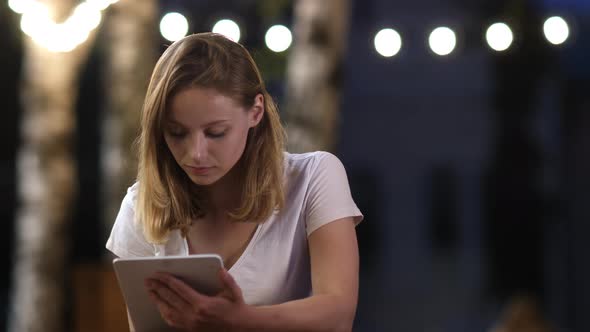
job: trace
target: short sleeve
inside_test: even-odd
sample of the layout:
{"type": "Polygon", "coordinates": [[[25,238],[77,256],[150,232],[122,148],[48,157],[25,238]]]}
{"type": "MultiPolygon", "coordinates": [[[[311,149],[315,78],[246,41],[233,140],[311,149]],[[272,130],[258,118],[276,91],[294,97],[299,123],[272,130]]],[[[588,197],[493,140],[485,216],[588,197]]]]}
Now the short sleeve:
{"type": "Polygon", "coordinates": [[[355,225],[362,221],[363,215],[356,205],[352,197],[346,172],[342,163],[337,157],[330,153],[326,152],[318,152],[316,156],[316,161],[313,166],[309,184],[306,208],[306,215],[307,235],[309,235],[322,226],[336,220],[347,217],[353,217],[355,225]]]}
{"type": "Polygon", "coordinates": [[[154,246],[145,239],[142,229],[135,221],[134,202],[137,190],[137,183],[128,189],[127,193],[122,202],[120,210],[117,216],[109,237],[106,244],[106,248],[119,257],[125,258],[132,257],[137,257],[154,256],[154,246]]]}

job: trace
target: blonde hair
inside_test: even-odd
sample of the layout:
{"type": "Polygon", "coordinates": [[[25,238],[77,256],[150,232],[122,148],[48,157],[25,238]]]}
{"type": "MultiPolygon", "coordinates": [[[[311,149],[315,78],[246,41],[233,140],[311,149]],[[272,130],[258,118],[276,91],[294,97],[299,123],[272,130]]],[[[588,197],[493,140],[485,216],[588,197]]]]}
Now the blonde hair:
{"type": "Polygon", "coordinates": [[[283,180],[283,156],[285,135],[277,109],[266,89],[260,73],[253,59],[245,48],[221,35],[210,33],[200,33],[187,36],[168,47],[158,61],[153,71],[142,110],[140,134],[136,143],[138,151],[138,194],[135,206],[136,221],[142,225],[145,238],[151,243],[165,243],[171,230],[179,228],[185,237],[193,220],[206,214],[205,198],[200,187],[192,182],[175,161],[165,142],[163,134],[163,124],[167,107],[174,96],[183,89],[194,87],[211,88],[237,101],[246,108],[252,107],[256,96],[261,93],[264,98],[264,112],[261,122],[249,131],[245,150],[238,164],[242,171],[241,204],[235,211],[228,211],[228,216],[235,221],[248,221],[263,222],[277,209],[281,209],[284,203],[283,180]]]}

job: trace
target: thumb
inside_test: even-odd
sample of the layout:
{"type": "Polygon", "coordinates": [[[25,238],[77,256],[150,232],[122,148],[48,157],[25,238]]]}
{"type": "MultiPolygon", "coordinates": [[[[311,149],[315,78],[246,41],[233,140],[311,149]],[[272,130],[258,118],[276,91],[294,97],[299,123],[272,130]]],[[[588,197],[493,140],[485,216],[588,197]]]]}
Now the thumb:
{"type": "Polygon", "coordinates": [[[224,286],[224,293],[229,296],[232,300],[236,301],[243,302],[243,297],[241,289],[235,280],[231,275],[226,269],[220,269],[220,278],[224,286]]]}

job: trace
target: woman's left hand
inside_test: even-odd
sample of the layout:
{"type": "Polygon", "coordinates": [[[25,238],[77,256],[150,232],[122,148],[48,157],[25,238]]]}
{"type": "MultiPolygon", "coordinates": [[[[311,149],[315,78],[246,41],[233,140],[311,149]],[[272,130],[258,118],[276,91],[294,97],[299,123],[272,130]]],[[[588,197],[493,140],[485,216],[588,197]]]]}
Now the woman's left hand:
{"type": "Polygon", "coordinates": [[[163,273],[158,273],[153,277],[146,280],[146,286],[151,298],[156,304],[164,320],[172,327],[187,331],[198,331],[213,328],[220,330],[233,329],[236,325],[247,306],[244,301],[241,290],[231,275],[225,269],[221,269],[219,275],[224,288],[220,293],[214,296],[209,296],[199,293],[182,281],[169,274],[163,273]]]}

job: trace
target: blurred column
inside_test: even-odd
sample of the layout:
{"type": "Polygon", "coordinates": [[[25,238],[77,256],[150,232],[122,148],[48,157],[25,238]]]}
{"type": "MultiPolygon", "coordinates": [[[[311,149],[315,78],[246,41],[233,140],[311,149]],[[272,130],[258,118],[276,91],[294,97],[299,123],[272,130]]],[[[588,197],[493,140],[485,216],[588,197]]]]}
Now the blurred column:
{"type": "Polygon", "coordinates": [[[543,287],[543,262],[544,258],[543,233],[548,217],[546,199],[541,187],[544,158],[538,142],[531,131],[533,114],[537,111],[534,104],[540,81],[552,63],[546,45],[537,29],[543,24],[535,10],[526,0],[516,3],[509,2],[504,4],[506,10],[501,17],[508,17],[520,38],[509,52],[495,54],[494,129],[495,133],[492,160],[484,184],[485,196],[484,211],[487,222],[487,234],[490,269],[490,289],[492,297],[501,303],[523,294],[539,301],[544,300],[543,287]]]}
{"type": "MultiPolygon", "coordinates": [[[[13,332],[28,331],[60,332],[66,330],[65,320],[66,258],[69,246],[69,224],[71,220],[74,200],[77,193],[76,166],[73,156],[75,122],[74,107],[77,96],[80,67],[86,59],[95,34],[91,31],[89,39],[69,53],[53,53],[35,43],[31,38],[24,37],[24,55],[21,88],[21,101],[23,109],[21,128],[21,143],[17,155],[18,207],[16,214],[16,231],[11,310],[9,314],[8,331],[13,332]]],[[[75,3],[71,1],[45,1],[56,22],[63,21],[70,13],[75,3]]]]}
{"type": "MultiPolygon", "coordinates": [[[[0,154],[3,158],[0,162],[0,200],[2,204],[0,208],[0,217],[4,222],[2,237],[0,241],[0,252],[2,256],[0,260],[5,262],[6,267],[11,266],[13,255],[14,229],[14,221],[16,202],[16,158],[21,108],[18,97],[19,93],[17,82],[20,77],[22,59],[23,55],[22,44],[23,37],[20,32],[19,23],[19,16],[8,10],[7,3],[0,3],[0,31],[4,31],[0,36],[0,43],[3,47],[3,52],[0,53],[0,62],[2,66],[2,76],[0,76],[0,84],[2,88],[3,117],[0,129],[3,138],[0,142],[0,154]]],[[[8,267],[0,276],[0,326],[6,327],[8,300],[10,289],[10,270],[8,267]]]]}
{"type": "Polygon", "coordinates": [[[151,73],[157,57],[159,37],[157,27],[158,3],[154,0],[124,0],[113,5],[109,16],[105,22],[105,33],[102,41],[106,66],[104,77],[105,107],[102,116],[102,140],[100,148],[102,171],[101,191],[104,220],[104,235],[101,239],[101,244],[105,243],[119,209],[127,188],[134,182],[136,175],[136,155],[132,145],[138,133],[140,114],[151,73]]]}
{"type": "Polygon", "coordinates": [[[332,150],[337,139],[338,116],[340,105],[340,93],[342,82],[342,63],[348,25],[350,4],[348,0],[296,0],[294,10],[294,42],[288,58],[285,117],[288,139],[288,151],[293,152],[300,152],[318,150],[332,150]]]}
{"type": "Polygon", "coordinates": [[[563,198],[567,228],[567,243],[563,243],[567,248],[566,264],[567,268],[567,280],[561,288],[565,290],[568,299],[567,318],[567,327],[574,331],[590,331],[590,319],[587,314],[590,307],[590,260],[589,256],[590,250],[588,239],[590,231],[590,98],[588,93],[590,89],[590,79],[586,78],[570,79],[564,84],[563,109],[563,117],[564,135],[563,144],[564,162],[563,166],[564,188],[563,198]]]}

